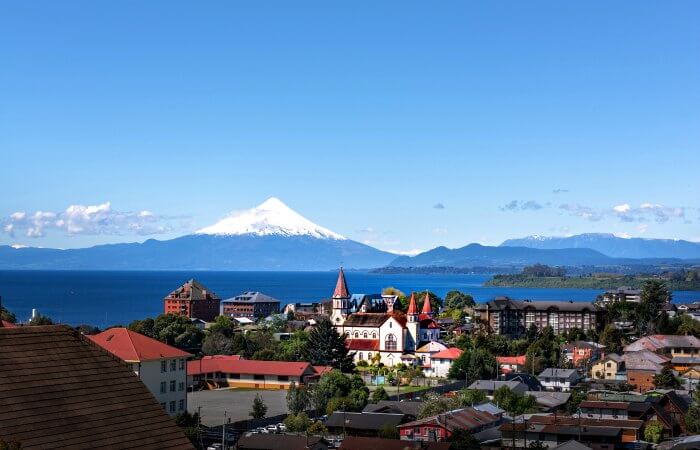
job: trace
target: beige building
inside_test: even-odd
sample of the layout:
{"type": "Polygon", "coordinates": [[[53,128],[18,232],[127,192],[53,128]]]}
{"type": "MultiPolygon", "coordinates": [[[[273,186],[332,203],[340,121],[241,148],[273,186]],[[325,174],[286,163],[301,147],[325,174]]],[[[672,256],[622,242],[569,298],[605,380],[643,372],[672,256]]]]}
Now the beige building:
{"type": "Polygon", "coordinates": [[[625,363],[619,355],[612,353],[594,364],[591,369],[591,375],[593,379],[614,380],[618,379],[618,373],[623,372],[625,363]]]}

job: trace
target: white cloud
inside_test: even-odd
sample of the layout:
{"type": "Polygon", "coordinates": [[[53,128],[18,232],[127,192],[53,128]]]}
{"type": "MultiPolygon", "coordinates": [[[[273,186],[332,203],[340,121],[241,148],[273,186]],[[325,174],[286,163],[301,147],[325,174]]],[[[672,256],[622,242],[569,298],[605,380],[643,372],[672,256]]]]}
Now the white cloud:
{"type": "Polygon", "coordinates": [[[613,234],[616,235],[614,236],[625,239],[629,239],[633,237],[629,233],[623,232],[618,232],[613,234]]]}
{"type": "Polygon", "coordinates": [[[686,207],[669,207],[658,204],[647,203],[643,203],[638,207],[634,207],[627,203],[612,206],[610,209],[589,207],[578,204],[563,204],[559,206],[560,209],[569,212],[571,215],[580,217],[590,221],[599,221],[605,218],[614,218],[618,219],[622,222],[645,222],[654,221],[658,223],[664,223],[676,218],[686,223],[693,223],[686,216],[686,211],[693,209],[686,207]]]}
{"type": "Polygon", "coordinates": [[[61,212],[37,211],[29,214],[23,211],[14,213],[4,220],[3,230],[13,237],[16,232],[23,232],[26,237],[34,238],[45,237],[47,230],[54,230],[61,231],[68,235],[114,235],[131,234],[144,235],[161,234],[171,231],[175,228],[169,223],[175,218],[156,215],[149,211],[131,212],[117,211],[111,208],[111,203],[108,201],[97,205],[71,205],[61,212]]]}
{"type": "Polygon", "coordinates": [[[631,209],[630,205],[625,203],[625,204],[618,205],[613,207],[614,212],[623,213],[627,212],[631,209]]]}

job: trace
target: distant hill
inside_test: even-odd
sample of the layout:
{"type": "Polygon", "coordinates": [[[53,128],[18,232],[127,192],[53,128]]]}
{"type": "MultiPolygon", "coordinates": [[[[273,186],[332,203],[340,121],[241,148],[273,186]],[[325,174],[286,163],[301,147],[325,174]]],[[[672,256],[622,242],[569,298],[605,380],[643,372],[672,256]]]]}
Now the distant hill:
{"type": "Polygon", "coordinates": [[[81,249],[14,248],[9,246],[0,246],[0,269],[27,269],[60,270],[76,269],[91,270],[179,270],[302,271],[335,269],[341,266],[348,268],[372,268],[384,266],[394,259],[395,255],[349,239],[313,223],[289,208],[279,200],[272,198],[255,208],[232,214],[213,225],[192,234],[169,240],[148,240],[142,243],[103,245],[81,249]]]}
{"type": "Polygon", "coordinates": [[[547,250],[522,247],[494,247],[477,244],[471,244],[464,247],[455,249],[449,249],[445,247],[438,247],[412,257],[401,256],[393,260],[389,265],[393,267],[422,267],[437,266],[462,267],[485,266],[493,267],[504,266],[522,266],[537,263],[562,266],[602,266],[616,264],[616,260],[594,250],[583,248],[575,249],[547,250]]]}
{"type": "Polygon", "coordinates": [[[594,233],[589,233],[565,237],[555,237],[531,236],[519,239],[510,239],[503,242],[500,247],[526,247],[534,249],[593,249],[605,255],[616,258],[667,258],[690,259],[700,259],[700,243],[681,240],[634,238],[621,238],[612,234],[594,233]]]}

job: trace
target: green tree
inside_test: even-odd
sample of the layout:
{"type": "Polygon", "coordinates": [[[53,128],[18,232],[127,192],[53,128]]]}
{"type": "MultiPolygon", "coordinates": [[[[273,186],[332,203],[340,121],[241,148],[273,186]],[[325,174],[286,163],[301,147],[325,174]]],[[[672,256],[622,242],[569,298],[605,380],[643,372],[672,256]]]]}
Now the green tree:
{"type": "Polygon", "coordinates": [[[454,398],[458,403],[458,407],[464,407],[477,405],[482,403],[486,401],[487,397],[484,391],[473,389],[461,389],[454,398]]]}
{"type": "Polygon", "coordinates": [[[378,437],[385,439],[399,439],[400,435],[398,430],[396,426],[389,424],[385,424],[382,428],[378,433],[378,437]]]}
{"type": "Polygon", "coordinates": [[[290,414],[285,418],[283,422],[288,432],[304,432],[308,430],[311,422],[307,414],[303,412],[300,412],[296,414],[290,414]]]}
{"type": "Polygon", "coordinates": [[[688,410],[684,418],[688,431],[695,434],[700,433],[700,406],[696,402],[691,405],[688,410]]]}
{"type": "Polygon", "coordinates": [[[5,321],[11,323],[16,323],[16,316],[4,307],[0,306],[0,320],[5,321]]]}
{"type": "Polygon", "coordinates": [[[448,373],[448,378],[472,381],[485,378],[489,379],[493,377],[497,370],[497,365],[495,357],[488,350],[481,348],[463,351],[461,355],[454,361],[448,373]]]}
{"type": "Polygon", "coordinates": [[[191,441],[193,445],[197,446],[199,443],[201,435],[200,424],[200,418],[197,412],[191,414],[187,411],[185,411],[176,415],[175,420],[176,425],[182,429],[187,438],[191,441]]]}
{"type": "Polygon", "coordinates": [[[302,361],[304,357],[308,343],[309,337],[309,333],[303,330],[299,330],[292,335],[290,339],[280,342],[281,359],[288,361],[302,361]]]}
{"type": "Polygon", "coordinates": [[[296,383],[292,382],[287,392],[286,398],[288,409],[292,414],[298,414],[304,411],[308,407],[309,401],[309,397],[305,387],[301,386],[297,387],[296,383]]]}
{"type": "Polygon", "coordinates": [[[599,339],[599,343],[606,346],[606,352],[611,353],[618,353],[622,351],[623,340],[624,336],[623,332],[612,324],[607,324],[601,333],[599,339]]]}
{"type": "Polygon", "coordinates": [[[226,336],[224,331],[218,330],[220,331],[209,332],[203,340],[201,351],[206,355],[234,355],[233,342],[232,337],[226,336]]]}
{"type": "Polygon", "coordinates": [[[30,320],[29,323],[30,326],[32,326],[53,325],[54,323],[50,317],[39,314],[38,314],[30,320]]]}
{"type": "Polygon", "coordinates": [[[444,397],[432,392],[430,392],[424,396],[418,417],[423,418],[436,415],[455,409],[459,407],[456,401],[452,398],[444,397]]]}
{"type": "Polygon", "coordinates": [[[354,368],[353,357],[349,353],[345,343],[345,336],[337,332],[329,320],[323,318],[310,332],[308,338],[308,344],[305,351],[305,359],[314,365],[322,365],[331,366],[344,372],[351,372],[354,368]]]}
{"type": "Polygon", "coordinates": [[[494,392],[493,397],[495,402],[502,408],[507,411],[512,415],[518,415],[533,411],[537,405],[534,397],[530,395],[523,395],[515,393],[507,386],[502,386],[495,391],[494,392]]]}
{"type": "Polygon", "coordinates": [[[176,314],[163,314],[158,316],[154,319],[150,318],[134,321],[129,324],[128,328],[139,333],[153,338],[170,345],[186,350],[197,350],[201,348],[204,333],[191,322],[189,318],[176,314]]]}
{"type": "Polygon", "coordinates": [[[673,373],[669,367],[664,367],[661,373],[654,376],[653,383],[656,388],[671,389],[676,389],[680,388],[680,383],[673,373]]]}
{"type": "Polygon", "coordinates": [[[659,314],[663,306],[672,299],[671,294],[666,285],[663,281],[654,279],[645,281],[642,288],[641,295],[641,300],[637,308],[637,327],[640,335],[645,335],[654,331],[659,314]]]}
{"type": "Polygon", "coordinates": [[[450,444],[449,450],[477,450],[481,447],[479,443],[468,430],[456,428],[448,440],[450,444]]]}
{"type": "Polygon", "coordinates": [[[314,436],[324,435],[328,433],[327,429],[321,421],[315,421],[308,427],[307,432],[310,435],[316,435],[314,436]]]}
{"type": "Polygon", "coordinates": [[[644,435],[644,439],[649,442],[659,443],[663,434],[663,429],[664,431],[663,425],[658,421],[654,420],[648,422],[645,426],[644,435]]]}
{"type": "Polygon", "coordinates": [[[248,414],[254,419],[261,419],[266,417],[268,408],[259,394],[256,394],[252,405],[252,409],[248,414]]]}
{"type": "Polygon", "coordinates": [[[579,408],[581,402],[585,400],[587,396],[586,392],[578,389],[573,389],[571,395],[565,406],[566,412],[570,415],[575,415],[579,408]]]}
{"type": "Polygon", "coordinates": [[[216,317],[213,323],[209,326],[208,331],[212,333],[220,332],[228,337],[232,336],[236,327],[236,322],[230,317],[221,315],[216,317]]]}
{"type": "Polygon", "coordinates": [[[452,290],[446,294],[445,299],[445,307],[451,309],[455,309],[462,310],[466,308],[475,306],[475,302],[472,296],[461,292],[457,290],[452,290]]]}
{"type": "Polygon", "coordinates": [[[389,396],[386,391],[382,386],[378,386],[372,393],[371,398],[371,402],[374,403],[378,403],[379,401],[388,400],[389,396]]]}

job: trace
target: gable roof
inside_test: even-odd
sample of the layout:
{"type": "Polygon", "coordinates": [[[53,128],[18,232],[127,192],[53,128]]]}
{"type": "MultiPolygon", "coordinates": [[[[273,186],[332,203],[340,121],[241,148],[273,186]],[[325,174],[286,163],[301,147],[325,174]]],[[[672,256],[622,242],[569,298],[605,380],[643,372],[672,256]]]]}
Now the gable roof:
{"type": "Polygon", "coordinates": [[[222,299],[222,303],[276,303],[280,303],[279,300],[257,291],[247,291],[249,292],[244,292],[234,297],[223,300],[222,299]]]}
{"type": "Polygon", "coordinates": [[[402,414],[409,416],[417,417],[424,402],[416,401],[396,401],[382,400],[375,404],[370,403],[365,406],[362,412],[380,412],[402,414]]]}
{"type": "Polygon", "coordinates": [[[517,356],[500,356],[496,357],[497,364],[521,365],[525,365],[526,361],[526,355],[521,355],[517,356]]]}
{"type": "Polygon", "coordinates": [[[244,450],[276,450],[282,448],[286,450],[322,450],[328,448],[328,444],[322,438],[311,436],[305,436],[286,434],[266,434],[252,433],[240,437],[237,443],[236,448],[244,450]]]}
{"type": "Polygon", "coordinates": [[[546,378],[571,379],[576,377],[577,373],[575,369],[546,368],[538,376],[539,379],[546,378]]]}
{"type": "Polygon", "coordinates": [[[160,406],[152,395],[128,366],[69,327],[65,326],[31,326],[33,327],[0,328],[0,431],[0,437],[8,441],[19,441],[23,450],[67,448],[74,450],[105,448],[134,449],[194,449],[189,441],[160,406]]]}
{"type": "Polygon", "coordinates": [[[339,450],[429,450],[447,450],[451,447],[449,442],[423,442],[394,439],[386,439],[370,437],[366,437],[346,436],[340,445],[339,450]]]}
{"type": "Polygon", "coordinates": [[[343,269],[341,267],[338,274],[338,278],[336,284],[332,298],[348,298],[350,297],[348,288],[343,269]]]}
{"type": "Polygon", "coordinates": [[[480,430],[488,426],[497,424],[499,418],[486,411],[481,411],[471,407],[466,407],[417,420],[400,425],[399,428],[409,428],[427,425],[432,425],[442,427],[448,430],[465,429],[471,431],[480,430]]]}
{"type": "Polygon", "coordinates": [[[326,420],[325,427],[344,427],[348,429],[363,430],[373,430],[378,431],[387,425],[396,426],[403,422],[405,415],[401,414],[366,412],[348,412],[336,411],[326,420]]]}
{"type": "Polygon", "coordinates": [[[557,446],[551,450],[592,450],[591,448],[579,442],[572,439],[557,446]]]}
{"type": "Polygon", "coordinates": [[[441,351],[433,355],[432,355],[431,359],[449,359],[453,360],[458,358],[463,352],[462,350],[456,347],[452,347],[441,351]]]}
{"type": "Polygon", "coordinates": [[[429,353],[438,352],[447,349],[447,346],[439,342],[435,341],[430,341],[415,350],[415,353],[429,353]]]}
{"type": "Polygon", "coordinates": [[[669,348],[700,348],[700,340],[694,336],[674,335],[653,335],[649,336],[645,336],[630,344],[624,348],[624,352],[644,350],[657,351],[669,348]]]}
{"type": "Polygon", "coordinates": [[[186,358],[192,355],[175,347],[166,344],[123,327],[109,329],[95,335],[85,336],[93,342],[126,362],[142,362],[155,360],[159,360],[165,358],[186,358]]]}
{"type": "Polygon", "coordinates": [[[342,326],[349,327],[380,327],[385,321],[389,319],[390,315],[386,313],[355,313],[348,316],[342,326]]]}
{"type": "Polygon", "coordinates": [[[346,347],[350,350],[360,351],[365,350],[365,351],[374,350],[379,350],[380,345],[380,341],[377,339],[346,339],[346,347]]]}

